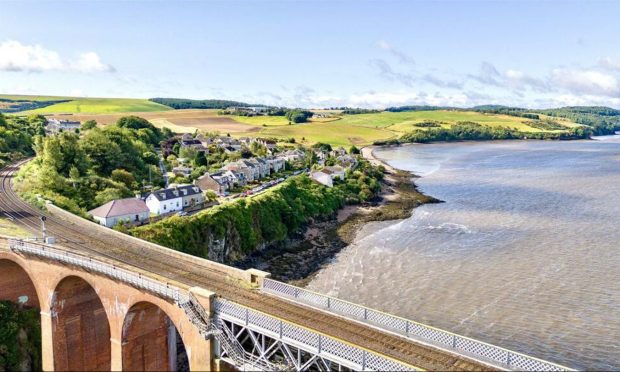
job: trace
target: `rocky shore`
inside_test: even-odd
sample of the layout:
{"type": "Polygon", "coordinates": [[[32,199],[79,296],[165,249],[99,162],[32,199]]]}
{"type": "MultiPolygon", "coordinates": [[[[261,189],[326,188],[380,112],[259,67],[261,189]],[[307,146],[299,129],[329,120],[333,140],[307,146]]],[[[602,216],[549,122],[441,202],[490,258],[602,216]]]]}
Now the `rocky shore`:
{"type": "Polygon", "coordinates": [[[301,286],[307,285],[315,274],[325,265],[329,264],[333,257],[355,239],[356,234],[364,224],[374,221],[385,221],[402,219],[410,217],[414,208],[427,203],[437,203],[441,201],[418,191],[413,179],[418,178],[410,172],[399,170],[390,166],[374,156],[373,151],[376,147],[370,146],[362,149],[362,156],[375,165],[382,165],[385,169],[385,174],[380,195],[371,202],[353,206],[346,206],[330,219],[326,221],[314,221],[307,226],[304,233],[285,242],[269,247],[257,252],[247,259],[235,265],[244,268],[253,267],[270,272],[273,278],[301,286]]]}

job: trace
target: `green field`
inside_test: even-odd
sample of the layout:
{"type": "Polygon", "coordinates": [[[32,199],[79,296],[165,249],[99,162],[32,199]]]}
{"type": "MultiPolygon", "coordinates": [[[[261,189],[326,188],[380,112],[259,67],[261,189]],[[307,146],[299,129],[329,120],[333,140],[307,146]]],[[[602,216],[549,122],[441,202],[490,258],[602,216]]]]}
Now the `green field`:
{"type": "Polygon", "coordinates": [[[170,107],[158,104],[145,99],[123,99],[101,98],[82,98],[67,102],[59,103],[46,107],[30,111],[27,113],[54,114],[66,113],[75,114],[80,113],[99,114],[114,113],[137,112],[144,112],[165,111],[172,110],[170,107]]]}
{"type": "Polygon", "coordinates": [[[0,94],[0,99],[6,99],[20,101],[20,100],[31,101],[50,101],[67,100],[74,99],[77,97],[54,96],[27,95],[4,95],[0,94]]]}
{"type": "Polygon", "coordinates": [[[289,138],[294,137],[298,143],[308,143],[323,142],[335,145],[349,146],[353,144],[358,145],[367,145],[374,141],[395,138],[398,134],[388,130],[356,125],[341,124],[341,121],[322,122],[318,122],[288,125],[269,128],[264,129],[259,132],[255,132],[248,135],[263,137],[289,138]]]}
{"type": "Polygon", "coordinates": [[[22,112],[26,114],[36,113],[39,114],[104,114],[115,113],[138,112],[144,112],[165,111],[172,110],[170,107],[153,102],[146,99],[103,98],[58,97],[52,96],[37,96],[15,95],[0,95],[2,99],[21,100],[37,102],[47,101],[70,100],[69,102],[64,102],[55,104],[45,107],[22,112]]]}
{"type": "Polygon", "coordinates": [[[228,117],[235,121],[246,124],[256,125],[263,126],[277,126],[288,125],[288,119],[283,116],[244,116],[230,115],[226,115],[222,117],[228,117]]]}
{"type": "MultiPolygon", "coordinates": [[[[259,132],[252,133],[253,136],[264,136],[280,138],[287,138],[294,137],[296,141],[309,143],[320,142],[325,142],[335,145],[365,145],[370,144],[374,141],[396,138],[415,129],[426,130],[413,125],[417,123],[430,120],[441,122],[443,127],[447,127],[459,121],[470,121],[493,127],[509,127],[525,132],[541,132],[540,129],[530,127],[525,123],[529,120],[515,116],[487,114],[468,111],[455,111],[439,110],[437,111],[383,112],[370,114],[348,115],[342,115],[339,120],[289,125],[285,118],[279,116],[281,121],[274,121],[259,132]]],[[[553,119],[567,126],[574,126],[578,124],[555,118],[553,119]]],[[[252,119],[259,123],[260,117],[244,118],[244,122],[248,123],[247,119],[252,119]]],[[[239,117],[231,116],[233,120],[240,121],[239,117]]],[[[270,119],[279,117],[266,117],[270,119]]]]}

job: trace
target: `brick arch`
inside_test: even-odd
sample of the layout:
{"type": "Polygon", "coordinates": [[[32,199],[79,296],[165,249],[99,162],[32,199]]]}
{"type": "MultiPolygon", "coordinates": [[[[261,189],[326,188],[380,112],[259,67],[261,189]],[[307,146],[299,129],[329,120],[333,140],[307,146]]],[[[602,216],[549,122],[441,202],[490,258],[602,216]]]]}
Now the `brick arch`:
{"type": "Polygon", "coordinates": [[[129,310],[124,318],[122,332],[122,362],[123,370],[132,371],[148,371],[152,370],[163,371],[171,371],[187,369],[187,356],[184,343],[173,320],[158,306],[148,301],[142,301],[134,304],[129,310]]]}
{"type": "Polygon", "coordinates": [[[0,300],[4,300],[22,304],[27,307],[40,309],[41,307],[36,287],[31,276],[22,265],[13,260],[0,257],[0,300]]]}
{"type": "Polygon", "coordinates": [[[52,330],[54,365],[54,370],[58,371],[65,370],[111,370],[111,362],[110,326],[106,312],[98,295],[92,286],[85,280],[77,276],[68,276],[60,280],[54,290],[50,306],[52,317],[52,330]]]}

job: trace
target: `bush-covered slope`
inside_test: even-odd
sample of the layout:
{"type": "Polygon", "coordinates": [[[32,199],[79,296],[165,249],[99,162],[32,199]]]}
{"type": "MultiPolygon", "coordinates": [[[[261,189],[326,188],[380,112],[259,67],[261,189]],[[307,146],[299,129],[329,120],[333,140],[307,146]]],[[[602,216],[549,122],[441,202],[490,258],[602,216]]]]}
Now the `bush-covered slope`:
{"type": "Polygon", "coordinates": [[[362,170],[355,171],[346,180],[331,188],[317,184],[305,175],[294,177],[260,195],[223,204],[189,217],[173,217],[148,225],[135,228],[130,231],[132,235],[193,255],[223,262],[229,262],[241,259],[255,250],[272,243],[282,241],[298,230],[311,219],[329,217],[348,202],[352,203],[372,197],[381,188],[378,179],[382,177],[379,170],[368,165],[364,165],[362,170]]]}

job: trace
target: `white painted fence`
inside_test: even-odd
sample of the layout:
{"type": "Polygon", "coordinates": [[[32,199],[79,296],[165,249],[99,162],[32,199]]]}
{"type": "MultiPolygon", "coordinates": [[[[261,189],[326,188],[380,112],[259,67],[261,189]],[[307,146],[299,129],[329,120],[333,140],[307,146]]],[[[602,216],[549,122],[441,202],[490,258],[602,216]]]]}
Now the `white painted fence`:
{"type": "Polygon", "coordinates": [[[499,367],[514,370],[539,371],[561,371],[570,370],[569,368],[473,339],[372,309],[342,300],[317,293],[271,279],[264,279],[262,288],[263,292],[311,306],[355,320],[361,321],[385,330],[397,333],[409,338],[422,341],[470,358],[495,365],[499,367]]]}
{"type": "Polygon", "coordinates": [[[48,245],[20,240],[10,239],[8,247],[12,250],[76,266],[116,279],[133,286],[151,292],[164,298],[170,299],[178,303],[188,301],[187,295],[182,294],[179,288],[173,286],[135,273],[95,259],[52,247],[48,245]]]}
{"type": "Polygon", "coordinates": [[[298,348],[355,370],[366,371],[370,370],[379,371],[407,371],[416,370],[409,366],[394,360],[368,351],[358,347],[321,334],[305,328],[284,321],[274,317],[229,301],[217,298],[215,302],[215,313],[217,318],[226,320],[259,332],[274,339],[298,348]]]}

